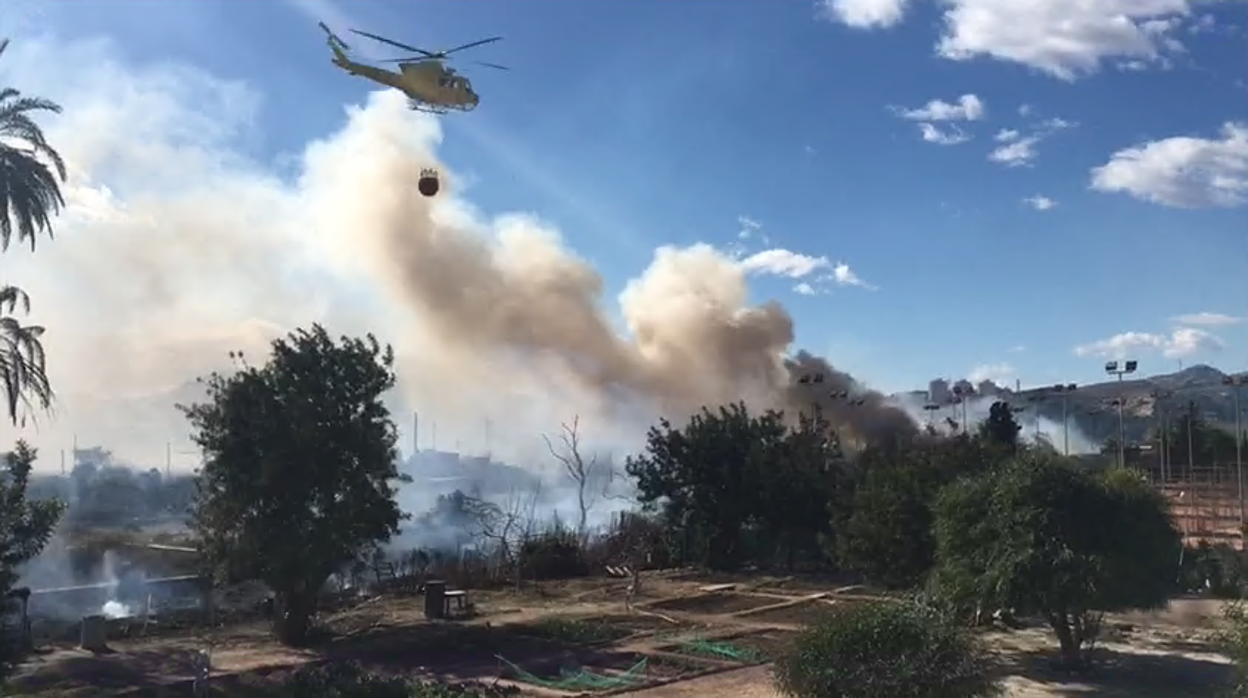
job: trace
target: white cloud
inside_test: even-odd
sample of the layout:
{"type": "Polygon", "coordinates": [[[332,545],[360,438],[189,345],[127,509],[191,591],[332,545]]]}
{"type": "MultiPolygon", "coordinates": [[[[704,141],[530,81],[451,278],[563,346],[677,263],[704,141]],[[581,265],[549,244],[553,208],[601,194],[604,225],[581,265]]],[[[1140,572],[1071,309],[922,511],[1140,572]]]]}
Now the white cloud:
{"type": "Polygon", "coordinates": [[[808,282],[802,282],[794,286],[793,290],[798,294],[808,296],[817,295],[818,291],[808,282]]]}
{"type": "Polygon", "coordinates": [[[1181,315],[1171,318],[1171,321],[1177,324],[1192,326],[1225,326],[1239,324],[1244,322],[1245,318],[1221,313],[1202,311],[1202,312],[1181,315]]]}
{"type": "Polygon", "coordinates": [[[877,287],[867,283],[863,280],[852,270],[848,264],[841,262],[834,267],[832,277],[836,284],[842,286],[852,286],[864,288],[870,290],[876,290],[877,287]]]}
{"type": "Polygon", "coordinates": [[[1021,353],[1025,351],[1025,346],[1021,345],[1016,345],[1011,347],[1008,351],[1011,353],[1021,353]]]}
{"type": "Polygon", "coordinates": [[[914,109],[893,108],[903,118],[918,121],[975,121],[983,119],[985,115],[985,107],[981,99],[974,94],[964,94],[958,98],[957,103],[949,103],[938,99],[932,100],[922,107],[914,109]]]}
{"type": "Polygon", "coordinates": [[[951,127],[947,130],[943,131],[934,125],[929,123],[918,124],[923,141],[940,145],[955,145],[967,142],[971,137],[966,133],[955,127],[951,127]]]}
{"type": "Polygon", "coordinates": [[[1091,187],[1099,191],[1125,193],[1138,199],[1162,205],[1183,208],[1232,207],[1248,203],[1248,123],[1227,123],[1222,127],[1220,137],[1209,139],[1187,136],[1173,137],[1127,148],[1114,153],[1106,164],[1091,170],[1091,187]]]}
{"type": "Polygon", "coordinates": [[[1132,358],[1136,352],[1159,351],[1167,358],[1185,358],[1204,351],[1217,351],[1225,348],[1225,342],[1219,337],[1202,329],[1187,327],[1179,327],[1169,334],[1160,334],[1137,332],[1127,332],[1076,347],[1075,354],[1079,356],[1098,356],[1115,359],[1132,358]]]}
{"type": "Polygon", "coordinates": [[[1006,362],[979,365],[972,368],[967,377],[969,381],[976,384],[987,379],[998,385],[1002,385],[1012,381],[1017,374],[1016,368],[1006,362]]]}
{"type": "MultiPolygon", "coordinates": [[[[1003,129],[995,135],[994,140],[1001,144],[992,150],[988,156],[989,160],[1010,167],[1019,167],[1030,166],[1038,156],[1037,145],[1042,141],[1060,131],[1074,128],[1078,124],[1064,119],[1054,117],[1042,121],[1030,128],[1028,135],[1022,136],[1019,130],[1003,129]]],[[[1031,109],[1027,107],[1027,113],[1031,113],[1031,109]]]]}
{"type": "Polygon", "coordinates": [[[1024,137],[994,148],[988,155],[989,160],[1010,167],[1021,167],[1030,166],[1038,154],[1035,147],[1041,139],[1037,136],[1024,137]]]}
{"type": "Polygon", "coordinates": [[[820,0],[819,5],[824,16],[849,26],[862,29],[873,28],[886,28],[894,25],[902,19],[910,0],[820,0]]]}
{"type": "Polygon", "coordinates": [[[1028,104],[1023,104],[1018,107],[1018,114],[1025,117],[1030,115],[1033,111],[1033,107],[1028,104]]]}
{"type": "MultiPolygon", "coordinates": [[[[1164,66],[1167,58],[1184,48],[1175,36],[1197,0],[1001,0],[943,0],[943,30],[936,47],[938,54],[956,61],[984,57],[1026,65],[1065,81],[1098,71],[1107,62],[1135,61],[1164,66]]],[[[827,17],[853,27],[887,27],[899,23],[910,4],[899,0],[830,0],[827,17]]]]}
{"type": "Polygon", "coordinates": [[[781,276],[792,278],[803,278],[821,270],[830,270],[834,267],[827,257],[822,256],[816,257],[781,248],[774,248],[754,253],[739,261],[739,266],[748,273],[781,276]]]}
{"type": "Polygon", "coordinates": [[[1036,195],[1023,199],[1025,203],[1035,209],[1041,211],[1049,210],[1057,206],[1057,202],[1049,198],[1042,195],[1036,195]]]}
{"type": "Polygon", "coordinates": [[[742,240],[747,240],[753,237],[760,237],[766,243],[766,236],[761,234],[762,225],[757,221],[747,216],[742,215],[737,218],[739,229],[738,238],[742,240]]]}

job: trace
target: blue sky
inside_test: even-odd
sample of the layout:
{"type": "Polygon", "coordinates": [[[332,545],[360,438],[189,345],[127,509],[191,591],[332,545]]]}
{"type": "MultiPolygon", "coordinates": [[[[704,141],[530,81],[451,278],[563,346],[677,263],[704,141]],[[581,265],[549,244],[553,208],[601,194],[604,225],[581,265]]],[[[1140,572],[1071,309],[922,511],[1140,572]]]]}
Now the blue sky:
{"type": "Polygon", "coordinates": [[[705,242],[754,257],[753,301],[780,300],[797,319],[797,343],[885,391],[924,386],[934,376],[984,375],[1030,384],[1098,380],[1105,358],[1133,357],[1151,374],[1198,361],[1240,371],[1248,348],[1248,282],[1243,204],[1248,193],[1248,116],[1245,112],[1248,36],[1242,2],[1130,1],[1044,4],[1012,0],[777,2],[757,0],[606,1],[538,0],[240,2],[227,0],[57,3],[11,0],[0,14],[15,35],[53,35],[62,43],[109,36],[130,66],[184,63],[263,95],[254,119],[236,134],[239,149],[278,168],[308,143],[341,126],[344,104],[363,102],[371,87],[332,68],[316,20],[325,19],[359,50],[392,56],[344,33],[348,25],[433,49],[498,34],[507,38],[470,56],[509,65],[509,73],[463,65],[483,100],[476,113],[444,117],[440,158],[472,182],[466,195],[483,212],[532,211],[558,224],[569,244],[602,272],[610,297],[649,264],[656,246],[705,242]],[[1060,18],[1066,42],[1045,41],[1060,18]]]}

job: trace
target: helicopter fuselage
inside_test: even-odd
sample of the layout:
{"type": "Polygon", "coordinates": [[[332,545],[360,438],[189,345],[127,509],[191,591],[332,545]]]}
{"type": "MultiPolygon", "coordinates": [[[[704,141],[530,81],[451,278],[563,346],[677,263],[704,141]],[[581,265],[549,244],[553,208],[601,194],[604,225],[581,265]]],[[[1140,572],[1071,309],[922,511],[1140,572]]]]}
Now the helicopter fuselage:
{"type": "Polygon", "coordinates": [[[425,102],[431,105],[461,110],[471,110],[477,106],[479,98],[472,88],[470,81],[439,61],[433,60],[422,60],[399,64],[399,80],[402,85],[401,89],[411,98],[425,102]]]}
{"type": "Polygon", "coordinates": [[[347,72],[399,90],[406,94],[418,109],[437,112],[445,110],[468,111],[475,109],[479,102],[479,96],[473,91],[470,81],[444,65],[440,61],[426,60],[401,63],[397,72],[336,57],[334,63],[347,72]]]}

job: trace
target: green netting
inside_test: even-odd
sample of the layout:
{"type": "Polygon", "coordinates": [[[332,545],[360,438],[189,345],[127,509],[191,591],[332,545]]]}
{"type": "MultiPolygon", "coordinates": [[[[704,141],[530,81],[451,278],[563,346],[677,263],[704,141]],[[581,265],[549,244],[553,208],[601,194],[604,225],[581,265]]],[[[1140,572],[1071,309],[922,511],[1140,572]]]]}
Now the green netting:
{"type": "Polygon", "coordinates": [[[640,684],[646,682],[647,659],[643,658],[636,665],[619,675],[596,674],[584,668],[560,668],[559,678],[543,678],[530,673],[501,656],[495,656],[513,672],[517,680],[541,687],[572,692],[579,691],[599,691],[640,684]]]}
{"type": "Polygon", "coordinates": [[[726,642],[712,642],[698,637],[679,644],[680,649],[687,653],[710,657],[725,658],[741,662],[752,662],[762,660],[762,654],[752,649],[738,647],[726,642]]]}

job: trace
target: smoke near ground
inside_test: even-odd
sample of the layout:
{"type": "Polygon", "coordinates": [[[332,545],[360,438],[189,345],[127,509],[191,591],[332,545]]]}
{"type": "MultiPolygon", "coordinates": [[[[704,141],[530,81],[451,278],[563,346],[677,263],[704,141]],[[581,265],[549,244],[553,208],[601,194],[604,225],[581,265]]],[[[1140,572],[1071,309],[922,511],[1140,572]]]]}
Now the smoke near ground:
{"type": "Polygon", "coordinates": [[[858,389],[851,377],[806,353],[785,361],[794,339],[793,319],[778,302],[751,303],[745,274],[735,259],[711,246],[662,247],[614,299],[607,295],[600,274],[565,244],[557,228],[526,212],[487,217],[456,193],[458,177],[437,153],[443,137],[437,120],[410,112],[396,93],[373,93],[362,107],[348,107],[339,126],[278,166],[254,158],[259,109],[275,110],[243,83],[228,82],[186,66],[130,66],[106,42],[73,43],[26,39],[13,43],[0,66],[3,82],[62,103],[66,115],[46,122],[49,137],[70,163],[69,212],[60,221],[57,238],[32,255],[15,250],[5,260],[13,281],[28,288],[36,304],[35,320],[48,326],[49,371],[62,396],[57,416],[26,436],[50,449],[64,448],[74,433],[86,443],[102,443],[133,462],[161,462],[167,441],[185,443],[186,425],[170,405],[193,377],[224,367],[230,349],[261,357],[272,336],[320,320],[335,333],[375,332],[399,353],[400,388],[394,409],[436,418],[442,447],[479,439],[489,422],[491,450],[523,461],[540,459],[540,436],[579,413],[588,439],[614,447],[635,445],[656,415],[679,416],[702,405],[743,399],[756,406],[801,409],[819,400],[828,416],[865,438],[913,425],[904,413],[870,393],[862,406],[842,405],[793,382],[791,374],[820,370],[830,377],[826,392],[858,389]],[[414,190],[421,169],[440,169],[446,194],[427,200],[414,190]],[[613,306],[623,320],[623,333],[611,322],[613,306]]]}

